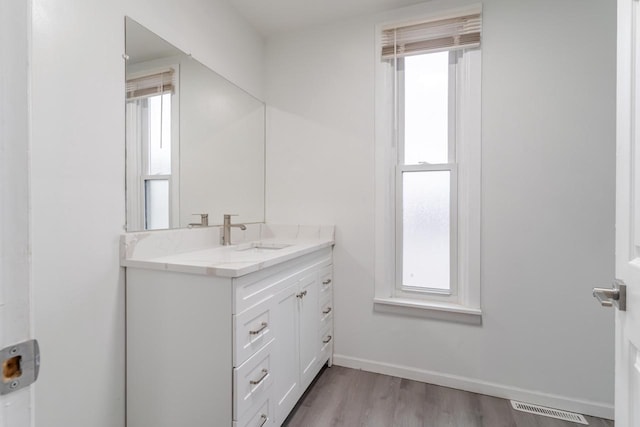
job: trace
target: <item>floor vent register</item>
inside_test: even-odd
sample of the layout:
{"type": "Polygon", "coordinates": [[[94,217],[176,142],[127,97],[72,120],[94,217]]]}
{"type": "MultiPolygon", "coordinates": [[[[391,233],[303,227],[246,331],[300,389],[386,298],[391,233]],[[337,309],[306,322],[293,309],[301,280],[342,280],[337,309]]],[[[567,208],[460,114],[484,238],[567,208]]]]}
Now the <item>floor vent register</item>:
{"type": "Polygon", "coordinates": [[[564,420],[587,425],[589,424],[583,415],[575,413],[559,410],[538,405],[511,400],[512,407],[516,410],[528,413],[564,420]]]}

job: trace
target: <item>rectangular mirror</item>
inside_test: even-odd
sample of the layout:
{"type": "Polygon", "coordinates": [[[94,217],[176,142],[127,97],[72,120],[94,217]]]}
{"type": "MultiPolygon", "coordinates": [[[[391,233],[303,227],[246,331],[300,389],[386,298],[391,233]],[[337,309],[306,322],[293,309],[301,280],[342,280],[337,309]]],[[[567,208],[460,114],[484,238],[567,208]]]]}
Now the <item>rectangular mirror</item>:
{"type": "Polygon", "coordinates": [[[187,227],[192,223],[200,223],[200,214],[209,214],[209,225],[221,225],[225,213],[239,214],[233,221],[246,223],[264,222],[265,156],[265,104],[211,70],[133,20],[127,17],[125,21],[126,57],[126,167],[127,231],[135,231],[187,227]]]}

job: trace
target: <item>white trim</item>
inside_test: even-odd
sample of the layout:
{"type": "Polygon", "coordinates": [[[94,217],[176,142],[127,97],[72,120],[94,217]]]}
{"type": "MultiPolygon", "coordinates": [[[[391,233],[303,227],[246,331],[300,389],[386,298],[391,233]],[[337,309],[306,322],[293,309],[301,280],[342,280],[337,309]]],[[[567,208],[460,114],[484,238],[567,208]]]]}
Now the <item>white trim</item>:
{"type": "Polygon", "coordinates": [[[175,71],[175,75],[174,92],[171,98],[171,166],[170,199],[169,228],[175,228],[180,227],[180,148],[181,144],[180,139],[180,108],[181,86],[180,82],[181,70],[181,64],[177,63],[172,65],[175,71]]]}
{"type": "MultiPolygon", "coordinates": [[[[632,291],[628,293],[628,299],[633,301],[633,286],[637,284],[628,281],[635,280],[637,273],[636,263],[638,253],[635,242],[638,238],[637,209],[638,204],[637,179],[638,151],[636,147],[638,132],[636,126],[638,122],[638,56],[638,2],[633,0],[618,0],[617,5],[617,30],[616,145],[616,213],[615,228],[616,232],[615,247],[615,276],[628,282],[632,291]]],[[[615,375],[614,388],[616,425],[622,427],[631,427],[634,420],[633,407],[638,403],[630,401],[635,390],[631,387],[632,376],[630,372],[632,358],[636,358],[631,339],[633,328],[637,321],[629,318],[631,314],[637,315],[637,313],[615,311],[615,375]]]]}
{"type": "MultiPolygon", "coordinates": [[[[0,0],[0,48],[3,58],[11,58],[0,63],[0,74],[3,78],[0,84],[0,173],[0,232],[2,239],[0,247],[0,348],[14,344],[34,337],[35,328],[33,308],[32,245],[32,145],[32,101],[31,97],[33,8],[30,0],[20,2],[0,0]]],[[[29,387],[0,397],[0,425],[35,426],[35,401],[34,386],[29,387]]]]}
{"type": "MultiPolygon", "coordinates": [[[[389,73],[393,73],[393,66],[386,62],[381,61],[380,56],[381,42],[380,37],[376,37],[375,47],[378,64],[375,75],[376,82],[375,99],[375,148],[374,152],[375,180],[374,205],[375,209],[374,226],[374,280],[376,297],[391,297],[395,283],[394,268],[389,268],[388,261],[383,260],[395,260],[395,238],[392,227],[388,224],[395,224],[395,206],[391,203],[395,179],[393,170],[389,164],[396,164],[395,156],[394,119],[390,112],[394,111],[394,103],[393,80],[389,78],[389,73]]],[[[381,33],[381,26],[376,26],[376,35],[381,33]]]]}
{"type": "Polygon", "coordinates": [[[457,125],[459,122],[459,118],[457,115],[457,111],[459,103],[458,82],[458,77],[460,73],[458,65],[463,52],[462,50],[451,50],[449,54],[448,78],[449,82],[453,81],[457,84],[449,84],[448,91],[449,91],[448,98],[448,163],[457,163],[457,142],[458,134],[457,125]]]}
{"type": "Polygon", "coordinates": [[[141,126],[139,110],[137,106],[137,102],[125,102],[125,124],[126,122],[125,137],[126,177],[125,182],[126,204],[126,224],[125,228],[130,231],[143,229],[143,213],[142,204],[138,202],[142,196],[142,191],[138,176],[140,169],[139,165],[142,154],[139,134],[141,126]]]}
{"type": "Polygon", "coordinates": [[[479,325],[482,323],[482,311],[476,308],[472,308],[465,306],[444,301],[430,300],[419,300],[415,298],[411,298],[393,297],[394,298],[374,298],[374,307],[375,311],[393,314],[421,317],[479,325]]]}
{"type": "Polygon", "coordinates": [[[460,102],[456,112],[465,119],[457,118],[457,123],[462,124],[456,127],[458,138],[457,142],[458,184],[457,192],[458,202],[457,243],[458,283],[458,304],[480,309],[481,305],[481,186],[482,179],[481,166],[482,135],[481,120],[481,51],[476,50],[467,52],[459,59],[458,74],[459,81],[456,86],[460,89],[459,98],[460,102]]]}
{"type": "Polygon", "coordinates": [[[456,389],[492,396],[500,398],[517,400],[602,418],[613,419],[614,411],[613,405],[607,403],[584,400],[515,387],[461,376],[419,369],[406,366],[373,361],[337,354],[333,355],[333,364],[339,366],[403,378],[456,389]]]}

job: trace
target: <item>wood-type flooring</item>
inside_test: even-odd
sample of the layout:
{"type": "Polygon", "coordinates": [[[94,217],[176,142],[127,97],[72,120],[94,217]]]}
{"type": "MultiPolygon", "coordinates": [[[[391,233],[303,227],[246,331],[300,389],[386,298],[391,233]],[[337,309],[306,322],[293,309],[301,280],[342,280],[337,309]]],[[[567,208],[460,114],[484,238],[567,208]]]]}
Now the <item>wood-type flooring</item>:
{"type": "MultiPolygon", "coordinates": [[[[374,373],[334,366],[323,370],[284,423],[285,427],[575,427],[581,424],[515,411],[508,400],[374,373]]],[[[614,427],[613,421],[590,417],[586,417],[591,427],[614,427]]]]}

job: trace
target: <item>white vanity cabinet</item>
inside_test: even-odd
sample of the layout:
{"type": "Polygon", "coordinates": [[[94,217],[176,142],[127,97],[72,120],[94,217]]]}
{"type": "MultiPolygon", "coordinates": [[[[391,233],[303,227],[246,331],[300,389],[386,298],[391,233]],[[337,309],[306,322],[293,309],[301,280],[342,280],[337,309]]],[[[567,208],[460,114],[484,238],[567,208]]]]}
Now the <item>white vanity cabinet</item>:
{"type": "Polygon", "coordinates": [[[277,380],[275,386],[276,420],[280,423],[286,418],[304,391],[308,387],[320,368],[327,362],[332,363],[332,345],[331,341],[332,327],[332,294],[331,281],[332,271],[331,266],[325,266],[304,276],[297,282],[279,292],[275,297],[275,313],[274,324],[279,331],[285,331],[277,348],[276,368],[277,380]]]}
{"type": "Polygon", "coordinates": [[[126,271],[127,305],[127,427],[171,427],[179,425],[193,427],[239,427],[280,426],[302,394],[325,363],[332,361],[332,249],[327,247],[264,269],[238,277],[223,277],[128,267],[126,271]]]}

